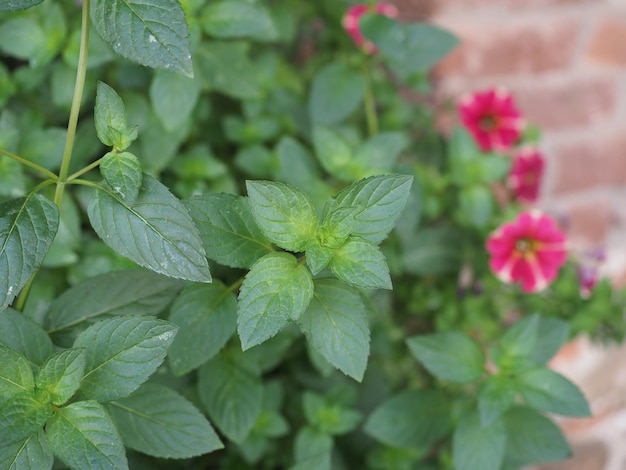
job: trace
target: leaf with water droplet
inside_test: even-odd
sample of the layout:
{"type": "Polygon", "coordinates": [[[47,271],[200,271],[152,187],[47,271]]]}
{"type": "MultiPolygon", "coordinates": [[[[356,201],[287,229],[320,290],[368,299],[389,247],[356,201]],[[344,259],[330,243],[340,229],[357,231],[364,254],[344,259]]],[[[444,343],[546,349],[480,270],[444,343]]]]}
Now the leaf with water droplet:
{"type": "Polygon", "coordinates": [[[170,69],[188,76],[193,77],[193,70],[190,54],[191,49],[189,32],[183,8],[177,0],[93,0],[90,12],[95,27],[100,35],[118,54],[142,65],[154,68],[170,69]]]}
{"type": "Polygon", "coordinates": [[[88,328],[77,337],[73,347],[86,349],[85,354],[86,360],[85,371],[78,394],[83,399],[92,399],[102,402],[114,400],[128,396],[152,375],[164,359],[168,348],[173,341],[178,328],[172,323],[152,317],[134,316],[130,317],[117,317],[101,321],[88,328]]]}
{"type": "Polygon", "coordinates": [[[4,310],[11,302],[28,280],[36,271],[42,262],[55,237],[59,223],[59,212],[55,204],[50,200],[41,195],[32,193],[26,197],[12,200],[0,204],[0,311],[4,310]]]}
{"type": "Polygon", "coordinates": [[[0,11],[14,11],[26,9],[36,5],[42,2],[44,0],[4,0],[0,5],[0,11]]]}
{"type": "Polygon", "coordinates": [[[199,282],[211,282],[211,276],[199,233],[188,212],[180,201],[170,193],[168,189],[153,177],[144,174],[138,197],[131,205],[107,188],[102,188],[94,193],[88,208],[89,219],[95,231],[104,242],[120,254],[143,266],[156,272],[171,277],[199,282]]]}
{"type": "Polygon", "coordinates": [[[129,152],[108,152],[103,158],[100,164],[100,172],[107,183],[119,197],[123,199],[126,204],[134,204],[140,189],[142,180],[142,167],[137,157],[129,152]]]}

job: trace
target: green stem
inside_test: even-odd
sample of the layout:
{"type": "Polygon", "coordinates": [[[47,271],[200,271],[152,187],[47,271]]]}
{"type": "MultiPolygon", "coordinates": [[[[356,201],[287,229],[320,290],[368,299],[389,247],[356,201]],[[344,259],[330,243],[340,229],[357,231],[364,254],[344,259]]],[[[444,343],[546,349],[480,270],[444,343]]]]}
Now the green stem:
{"type": "MultiPolygon", "coordinates": [[[[89,30],[89,24],[90,20],[89,11],[89,0],[83,0],[81,32],[79,56],[75,85],[68,123],[66,140],[59,175],[45,173],[53,179],[44,182],[35,189],[41,189],[42,185],[46,185],[56,182],[56,188],[54,197],[54,201],[60,212],[65,185],[67,181],[76,132],[85,81],[87,65],[89,30]]],[[[20,293],[16,301],[15,306],[18,311],[22,311],[26,302],[34,281],[36,277],[38,270],[36,270],[28,281],[20,293]]],[[[18,161],[21,161],[29,166],[33,167],[33,165],[27,163],[18,157],[18,161]]],[[[18,156],[10,156],[13,158],[18,156]]]]}
{"type": "Polygon", "coordinates": [[[84,87],[87,65],[89,33],[89,0],[83,0],[81,32],[79,56],[76,78],[67,131],[66,142],[54,199],[55,204],[60,208],[65,186],[67,180],[72,154],[80,109],[84,87]]]}
{"type": "Polygon", "coordinates": [[[45,168],[37,164],[27,160],[19,156],[8,151],[4,150],[0,148],[0,154],[12,159],[24,165],[34,169],[39,172],[44,174],[50,178],[55,181],[58,179],[57,175],[45,168]]]}
{"type": "Polygon", "coordinates": [[[229,293],[233,292],[238,289],[242,284],[244,280],[244,278],[243,276],[238,279],[232,284],[227,288],[226,292],[229,293]]]}
{"type": "Polygon", "coordinates": [[[370,70],[367,66],[364,68],[365,88],[364,103],[368,132],[370,136],[378,135],[379,131],[378,116],[377,116],[375,99],[373,91],[371,74],[370,70]]]}
{"type": "Polygon", "coordinates": [[[35,279],[38,272],[38,268],[30,278],[24,286],[15,302],[14,307],[16,311],[22,312],[23,310],[33,283],[35,279]]]}
{"type": "Polygon", "coordinates": [[[109,194],[111,194],[110,192],[106,190],[103,186],[95,182],[88,180],[73,178],[71,181],[72,184],[76,184],[90,187],[99,190],[106,192],[109,194]]]}
{"type": "Polygon", "coordinates": [[[67,177],[66,182],[70,182],[72,181],[100,165],[102,158],[100,158],[82,169],[78,171],[67,177]]]}

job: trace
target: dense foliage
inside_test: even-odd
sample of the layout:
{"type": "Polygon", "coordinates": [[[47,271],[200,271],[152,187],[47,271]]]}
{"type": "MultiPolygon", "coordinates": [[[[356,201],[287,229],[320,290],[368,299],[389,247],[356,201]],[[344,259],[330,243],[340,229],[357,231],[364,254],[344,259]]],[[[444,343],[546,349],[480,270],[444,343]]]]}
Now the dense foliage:
{"type": "Polygon", "coordinates": [[[475,93],[459,103],[460,126],[444,134],[435,127],[436,116],[455,108],[433,99],[428,71],[458,43],[452,34],[425,23],[401,23],[392,4],[355,5],[337,0],[4,0],[0,5],[0,444],[0,469],[105,468],[428,469],[499,470],[568,457],[570,447],[546,413],[585,417],[591,412],[578,387],[546,365],[568,338],[584,334],[603,341],[622,340],[624,296],[596,276],[599,257],[567,244],[567,227],[533,207],[545,161],[537,149],[539,131],[523,121],[512,96],[499,88],[475,93]]]}

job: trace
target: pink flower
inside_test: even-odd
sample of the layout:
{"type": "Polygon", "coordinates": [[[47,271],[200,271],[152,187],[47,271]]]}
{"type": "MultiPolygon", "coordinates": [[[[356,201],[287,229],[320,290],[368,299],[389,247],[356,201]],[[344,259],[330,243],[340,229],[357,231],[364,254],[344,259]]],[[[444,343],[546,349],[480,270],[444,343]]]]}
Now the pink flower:
{"type": "Polygon", "coordinates": [[[359,22],[362,16],[368,12],[372,12],[392,18],[398,17],[398,11],[395,5],[385,2],[381,2],[376,5],[373,10],[366,4],[356,4],[351,6],[346,12],[343,17],[342,24],[347,33],[351,36],[356,45],[361,48],[366,52],[370,54],[376,53],[377,49],[375,45],[364,37],[361,32],[359,22]]]}
{"type": "Polygon", "coordinates": [[[459,103],[458,109],[462,123],[473,136],[481,150],[486,152],[493,151],[505,151],[512,147],[518,140],[525,125],[524,121],[514,102],[512,95],[501,88],[494,88],[484,91],[465,96],[459,103]]]}
{"type": "Polygon", "coordinates": [[[508,179],[508,185],[513,191],[517,199],[521,201],[530,203],[534,202],[538,199],[540,186],[544,168],[544,158],[536,149],[528,147],[520,150],[514,157],[511,170],[508,179]]]}
{"type": "Polygon", "coordinates": [[[487,240],[486,247],[490,255],[489,265],[497,277],[505,283],[519,283],[524,292],[536,292],[543,289],[556,278],[559,270],[566,260],[566,238],[553,219],[538,211],[534,210],[520,213],[516,220],[503,224],[492,233],[487,240]]]}

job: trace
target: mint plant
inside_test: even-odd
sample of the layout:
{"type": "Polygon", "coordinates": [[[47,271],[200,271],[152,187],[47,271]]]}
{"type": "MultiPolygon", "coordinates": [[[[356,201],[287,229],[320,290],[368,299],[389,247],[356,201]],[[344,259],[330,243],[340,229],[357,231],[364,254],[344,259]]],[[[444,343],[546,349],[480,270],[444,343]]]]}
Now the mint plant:
{"type": "MultiPolygon", "coordinates": [[[[510,195],[531,181],[507,148],[487,146],[502,129],[482,126],[494,111],[462,102],[476,113],[449,135],[436,130],[427,72],[458,43],[450,33],[425,23],[399,23],[394,5],[341,2],[206,0],[7,0],[0,9],[0,468],[42,470],[56,468],[367,468],[508,469],[567,457],[569,445],[546,413],[585,417],[591,412],[579,388],[545,365],[568,339],[580,333],[615,342],[623,339],[623,295],[597,278],[578,286],[576,257],[565,252],[561,229],[546,215],[527,207],[538,187],[524,187],[525,200],[497,200],[492,188],[516,179],[510,195]],[[558,255],[543,277],[527,273],[533,253],[551,253],[532,227],[537,219],[559,240],[558,255]],[[522,225],[518,238],[502,234],[522,225]]],[[[517,126],[507,145],[537,144],[539,131],[517,126]]],[[[505,99],[515,115],[510,96],[488,91],[482,101],[505,99]]],[[[533,171],[540,176],[541,156],[533,149],[533,171]]]]}

